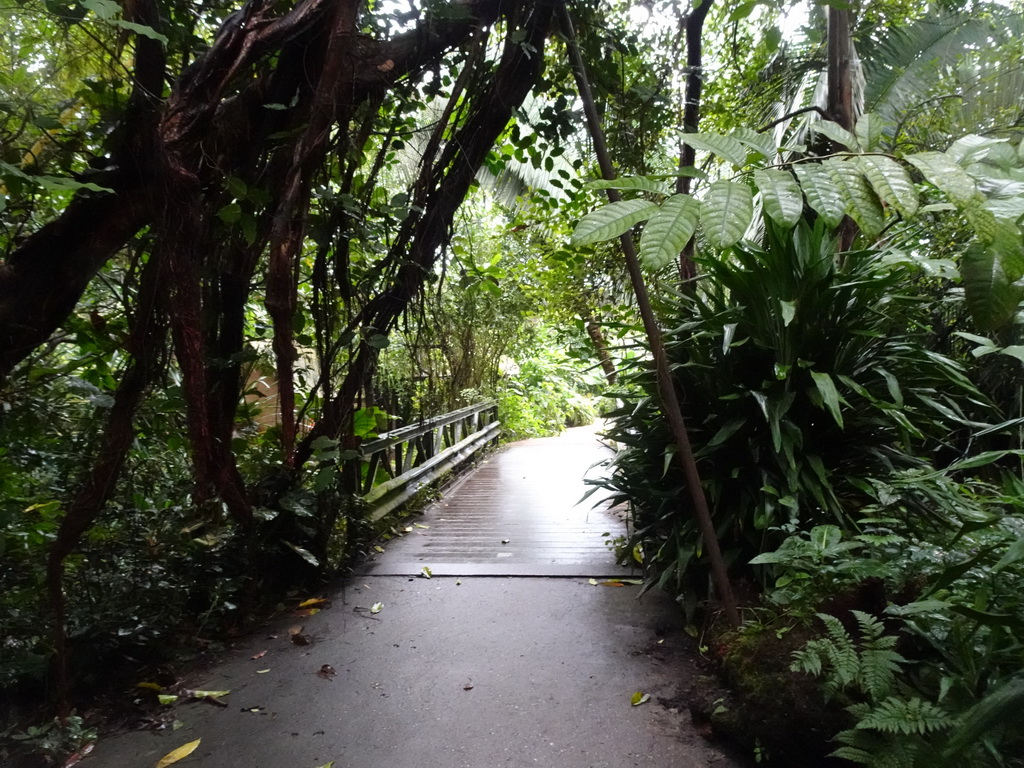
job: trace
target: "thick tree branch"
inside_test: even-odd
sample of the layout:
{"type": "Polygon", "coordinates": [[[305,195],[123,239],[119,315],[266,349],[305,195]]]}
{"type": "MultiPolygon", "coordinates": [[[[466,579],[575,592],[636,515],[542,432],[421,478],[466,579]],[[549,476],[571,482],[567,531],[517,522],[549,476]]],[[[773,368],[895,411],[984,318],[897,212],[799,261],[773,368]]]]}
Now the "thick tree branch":
{"type": "MultiPolygon", "coordinates": [[[[0,265],[0,378],[4,377],[67,319],[98,270],[134,235],[156,219],[166,194],[150,173],[156,167],[154,131],[156,96],[162,92],[163,60],[154,60],[155,47],[140,41],[136,75],[139,110],[128,109],[114,136],[122,137],[111,151],[109,169],[89,180],[113,190],[114,194],[80,192],[60,215],[31,236],[0,265]]],[[[197,170],[201,185],[233,173],[252,152],[255,133],[267,121],[260,95],[268,88],[262,77],[249,83],[241,77],[257,61],[282,47],[302,52],[314,36],[322,34],[324,13],[332,5],[324,0],[305,0],[280,19],[268,19],[269,5],[253,0],[225,22],[212,48],[192,65],[173,90],[167,106],[163,140],[173,145],[199,142],[226,163],[216,167],[204,162],[197,170]],[[245,84],[241,95],[231,96],[228,91],[238,83],[245,84]]],[[[501,0],[473,0],[459,3],[466,13],[423,17],[416,29],[385,43],[361,37],[350,80],[339,84],[335,97],[352,106],[427,65],[458,44],[481,25],[492,23],[510,4],[501,0]]]]}

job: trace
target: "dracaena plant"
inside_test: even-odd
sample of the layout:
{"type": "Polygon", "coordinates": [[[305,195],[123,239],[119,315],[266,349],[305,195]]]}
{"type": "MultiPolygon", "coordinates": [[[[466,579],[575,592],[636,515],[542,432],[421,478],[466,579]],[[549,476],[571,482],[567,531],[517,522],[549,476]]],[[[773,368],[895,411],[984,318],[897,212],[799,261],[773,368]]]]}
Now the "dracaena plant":
{"type": "MultiPolygon", "coordinates": [[[[764,246],[744,242],[720,254],[699,258],[704,278],[692,293],[675,297],[663,310],[666,349],[685,408],[719,538],[739,569],[758,553],[775,547],[780,526],[807,530],[816,525],[830,524],[853,529],[859,508],[870,501],[870,478],[887,476],[897,469],[919,466],[940,450],[958,456],[957,436],[971,430],[971,412],[988,407],[956,363],[926,348],[927,307],[903,292],[913,266],[892,262],[884,251],[849,252],[839,267],[835,243],[821,219],[813,226],[801,221],[791,232],[767,221],[764,246]]],[[[685,504],[684,480],[671,460],[672,442],[656,404],[654,375],[640,364],[623,377],[635,387],[611,420],[609,435],[623,446],[604,484],[634,504],[635,543],[641,543],[653,583],[704,592],[701,583],[687,583],[701,557],[701,542],[685,504]]]]}

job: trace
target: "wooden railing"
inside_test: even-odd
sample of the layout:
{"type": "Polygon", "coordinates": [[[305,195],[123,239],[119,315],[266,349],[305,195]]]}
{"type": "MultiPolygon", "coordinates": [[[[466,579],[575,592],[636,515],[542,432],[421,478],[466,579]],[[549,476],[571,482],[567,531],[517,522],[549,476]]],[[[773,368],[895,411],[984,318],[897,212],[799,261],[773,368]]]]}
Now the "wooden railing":
{"type": "Polygon", "coordinates": [[[416,424],[390,431],[362,444],[360,458],[352,460],[350,465],[355,483],[355,491],[370,507],[369,519],[373,521],[379,520],[413,497],[424,488],[469,459],[486,446],[496,442],[501,432],[495,402],[483,402],[416,424]]]}

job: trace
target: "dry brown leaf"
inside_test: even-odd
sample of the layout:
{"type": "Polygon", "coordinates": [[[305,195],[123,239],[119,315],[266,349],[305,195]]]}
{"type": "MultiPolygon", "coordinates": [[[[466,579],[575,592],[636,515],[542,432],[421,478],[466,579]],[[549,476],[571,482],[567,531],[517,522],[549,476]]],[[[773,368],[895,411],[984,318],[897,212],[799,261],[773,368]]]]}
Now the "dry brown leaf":
{"type": "Polygon", "coordinates": [[[329,680],[336,676],[336,670],[332,666],[328,664],[324,664],[316,673],[320,677],[329,680]]]}
{"type": "Polygon", "coordinates": [[[250,657],[254,660],[262,658],[266,655],[268,651],[264,650],[250,657]]]}

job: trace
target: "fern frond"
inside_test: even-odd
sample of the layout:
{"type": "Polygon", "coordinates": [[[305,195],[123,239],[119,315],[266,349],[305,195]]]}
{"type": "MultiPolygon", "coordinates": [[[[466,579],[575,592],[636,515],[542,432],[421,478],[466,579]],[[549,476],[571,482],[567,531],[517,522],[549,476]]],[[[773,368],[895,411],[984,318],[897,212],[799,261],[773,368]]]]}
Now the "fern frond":
{"type": "Polygon", "coordinates": [[[855,730],[873,730],[888,734],[921,735],[950,728],[953,721],[943,709],[919,697],[906,699],[890,696],[879,704],[869,713],[858,721],[855,730]]]}
{"type": "Polygon", "coordinates": [[[859,682],[861,688],[872,701],[879,701],[891,692],[895,684],[896,674],[906,659],[897,652],[887,648],[878,648],[861,651],[861,672],[859,682]]]}

